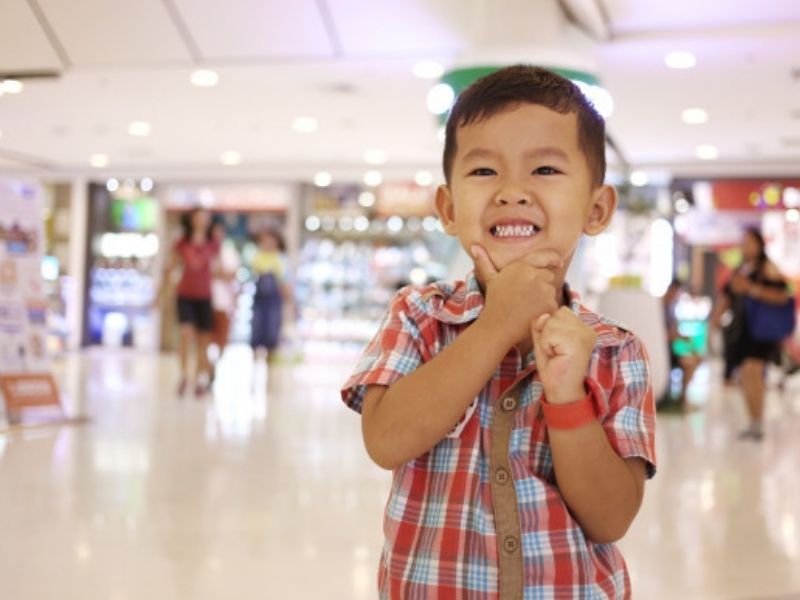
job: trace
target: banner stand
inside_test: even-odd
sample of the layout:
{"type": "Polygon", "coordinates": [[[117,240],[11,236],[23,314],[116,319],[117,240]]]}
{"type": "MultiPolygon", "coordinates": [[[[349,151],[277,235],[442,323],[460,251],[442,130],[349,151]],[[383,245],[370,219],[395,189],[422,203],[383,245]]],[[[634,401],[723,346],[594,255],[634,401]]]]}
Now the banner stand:
{"type": "Polygon", "coordinates": [[[46,341],[48,332],[47,315],[49,307],[41,269],[45,246],[44,205],[41,188],[37,184],[0,182],[0,309],[0,409],[0,417],[4,408],[7,428],[0,431],[36,426],[83,422],[84,418],[72,419],[67,416],[61,403],[57,386],[51,370],[46,341]]]}

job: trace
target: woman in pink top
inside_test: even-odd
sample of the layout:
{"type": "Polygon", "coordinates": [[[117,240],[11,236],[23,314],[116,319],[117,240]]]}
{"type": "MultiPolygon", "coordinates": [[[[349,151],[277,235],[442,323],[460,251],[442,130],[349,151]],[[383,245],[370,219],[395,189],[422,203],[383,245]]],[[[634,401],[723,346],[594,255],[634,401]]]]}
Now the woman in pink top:
{"type": "Polygon", "coordinates": [[[188,385],[188,359],[191,346],[195,348],[195,395],[199,397],[208,392],[211,372],[207,354],[210,337],[214,325],[211,301],[212,273],[217,267],[216,263],[220,245],[210,237],[211,215],[206,209],[194,208],[182,218],[183,236],[175,245],[167,263],[161,287],[157,296],[158,301],[163,291],[164,283],[172,280],[172,274],[178,266],[183,267],[177,289],[177,311],[180,328],[179,354],[180,360],[180,380],[177,394],[184,395],[188,385]]]}

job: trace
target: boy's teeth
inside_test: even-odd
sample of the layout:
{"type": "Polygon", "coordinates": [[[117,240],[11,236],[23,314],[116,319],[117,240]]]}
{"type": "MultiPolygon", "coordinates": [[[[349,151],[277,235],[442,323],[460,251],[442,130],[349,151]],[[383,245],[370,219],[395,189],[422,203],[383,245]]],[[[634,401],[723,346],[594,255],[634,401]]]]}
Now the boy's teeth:
{"type": "Polygon", "coordinates": [[[495,237],[528,237],[534,235],[538,229],[533,225],[499,225],[494,227],[494,233],[495,237]]]}

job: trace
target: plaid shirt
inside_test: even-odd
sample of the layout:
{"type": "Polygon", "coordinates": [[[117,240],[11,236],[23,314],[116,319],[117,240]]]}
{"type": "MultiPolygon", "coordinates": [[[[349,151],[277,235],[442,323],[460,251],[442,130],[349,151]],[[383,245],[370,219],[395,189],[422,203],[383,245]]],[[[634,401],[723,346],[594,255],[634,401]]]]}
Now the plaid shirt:
{"type": "MultiPolygon", "coordinates": [[[[384,521],[385,543],[379,567],[378,585],[381,599],[499,599],[503,551],[520,553],[520,585],[524,599],[630,598],[630,583],[623,557],[614,545],[591,543],[571,514],[558,489],[545,425],[539,409],[542,391],[532,354],[524,357],[513,347],[454,429],[430,451],[395,470],[384,521]],[[507,407],[505,395],[511,388],[517,390],[518,407],[509,420],[506,480],[510,476],[518,526],[519,548],[497,532],[502,524],[498,515],[492,447],[493,423],[507,407]]],[[[435,356],[477,318],[483,308],[483,297],[473,273],[464,282],[438,283],[422,287],[406,287],[397,294],[376,335],[341,392],[347,406],[360,412],[367,385],[389,386],[435,356]]],[[[600,412],[599,419],[612,447],[622,457],[640,457],[647,462],[649,477],[655,472],[654,429],[654,403],[645,348],[637,337],[581,305],[576,294],[571,294],[570,308],[598,333],[586,380],[600,412]]]]}

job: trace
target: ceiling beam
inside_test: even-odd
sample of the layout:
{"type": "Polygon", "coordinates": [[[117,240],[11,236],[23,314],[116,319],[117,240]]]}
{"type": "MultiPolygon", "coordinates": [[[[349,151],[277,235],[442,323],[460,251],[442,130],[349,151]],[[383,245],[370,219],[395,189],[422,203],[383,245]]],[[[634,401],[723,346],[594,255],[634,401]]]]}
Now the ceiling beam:
{"type": "Polygon", "coordinates": [[[196,41],[190,31],[177,6],[175,5],[174,0],[161,0],[179,36],[183,42],[189,54],[195,63],[199,64],[203,62],[203,57],[196,41]]]}
{"type": "Polygon", "coordinates": [[[64,70],[72,67],[72,63],[66,50],[48,20],[42,9],[39,5],[37,0],[26,0],[30,9],[61,63],[64,70]]]}

